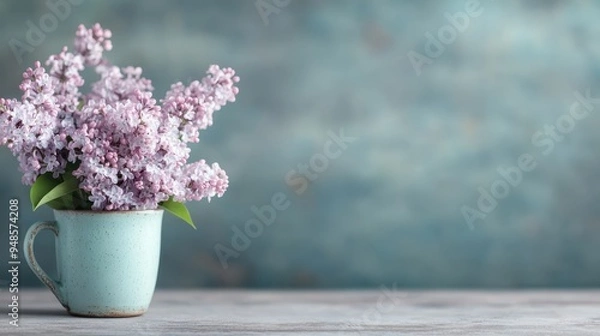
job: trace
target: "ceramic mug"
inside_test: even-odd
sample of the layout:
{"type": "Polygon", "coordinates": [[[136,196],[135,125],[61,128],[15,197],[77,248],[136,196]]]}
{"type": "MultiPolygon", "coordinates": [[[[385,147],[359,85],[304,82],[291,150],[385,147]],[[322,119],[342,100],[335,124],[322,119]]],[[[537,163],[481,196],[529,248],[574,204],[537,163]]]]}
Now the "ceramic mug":
{"type": "Polygon", "coordinates": [[[105,317],[123,317],[138,316],[147,311],[155,289],[160,257],[161,233],[163,210],[125,211],[88,211],[54,210],[55,221],[37,222],[28,229],[24,240],[26,260],[34,273],[53,293],[70,314],[80,316],[105,317]],[[50,278],[37,263],[34,253],[34,241],[37,234],[44,229],[52,231],[56,237],[57,279],[50,278]]]}

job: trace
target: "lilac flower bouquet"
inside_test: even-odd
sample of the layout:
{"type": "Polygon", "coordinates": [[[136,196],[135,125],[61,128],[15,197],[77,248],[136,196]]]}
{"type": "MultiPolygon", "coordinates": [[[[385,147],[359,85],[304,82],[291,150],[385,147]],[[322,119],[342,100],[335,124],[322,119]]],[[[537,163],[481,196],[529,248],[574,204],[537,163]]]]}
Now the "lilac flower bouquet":
{"type": "Polygon", "coordinates": [[[44,204],[56,209],[110,211],[121,210],[147,210],[162,207],[194,226],[184,202],[222,196],[228,186],[228,177],[217,163],[207,164],[204,160],[188,163],[190,149],[186,143],[199,141],[199,131],[213,124],[213,114],[229,102],[234,102],[238,89],[235,85],[239,80],[233,69],[211,65],[202,81],[194,81],[187,86],[181,83],[174,84],[159,103],[153,98],[151,81],[142,76],[142,69],[132,67],[120,68],[109,63],[103,53],[112,49],[111,32],[96,24],[90,30],[82,25],[77,29],[73,53],[64,47],[59,54],[50,56],[46,63],[47,69],[37,62],[25,71],[20,88],[23,93],[21,99],[0,99],[0,145],[6,145],[17,158],[23,175],[22,182],[31,186],[31,199],[34,209],[44,204]],[[91,92],[84,94],[79,89],[85,84],[81,74],[86,66],[94,68],[100,79],[91,85],[91,92]]]}

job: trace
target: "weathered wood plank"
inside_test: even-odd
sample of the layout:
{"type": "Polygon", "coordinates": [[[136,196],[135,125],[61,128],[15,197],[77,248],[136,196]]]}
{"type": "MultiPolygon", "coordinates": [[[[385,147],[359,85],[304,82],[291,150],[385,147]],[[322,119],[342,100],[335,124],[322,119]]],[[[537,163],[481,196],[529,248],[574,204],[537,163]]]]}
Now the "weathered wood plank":
{"type": "Polygon", "coordinates": [[[0,335],[194,335],[202,334],[221,335],[410,335],[600,335],[600,291],[384,291],[268,291],[224,290],[157,291],[149,312],[138,318],[112,319],[78,318],[69,316],[47,290],[33,289],[21,289],[20,328],[9,327],[7,314],[3,314],[5,321],[0,326],[0,335]]]}

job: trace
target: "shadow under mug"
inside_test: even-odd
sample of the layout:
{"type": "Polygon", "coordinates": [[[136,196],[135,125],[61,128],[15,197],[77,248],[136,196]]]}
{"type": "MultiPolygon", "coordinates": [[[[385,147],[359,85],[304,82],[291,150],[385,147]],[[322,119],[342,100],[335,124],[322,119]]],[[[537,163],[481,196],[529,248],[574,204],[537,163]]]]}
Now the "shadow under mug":
{"type": "Polygon", "coordinates": [[[90,211],[54,210],[55,221],[36,222],[28,230],[24,240],[26,261],[34,273],[52,292],[70,314],[80,316],[103,317],[122,317],[139,316],[147,311],[155,289],[160,257],[162,219],[164,210],[122,211],[90,211]],[[44,229],[54,232],[56,245],[57,279],[52,279],[37,263],[34,253],[34,241],[37,234],[44,229]]]}

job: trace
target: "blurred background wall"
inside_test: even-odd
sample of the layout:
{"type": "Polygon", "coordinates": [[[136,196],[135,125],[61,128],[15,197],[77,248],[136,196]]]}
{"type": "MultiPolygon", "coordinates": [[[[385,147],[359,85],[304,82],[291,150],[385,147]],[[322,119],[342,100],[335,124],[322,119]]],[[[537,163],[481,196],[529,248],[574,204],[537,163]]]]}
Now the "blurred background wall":
{"type": "MultiPolygon", "coordinates": [[[[172,82],[199,79],[211,63],[234,67],[241,77],[239,99],[216,114],[214,126],[201,133],[201,143],[193,145],[193,158],[217,162],[228,171],[231,186],[223,199],[189,204],[198,231],[169,216],[165,217],[159,287],[371,287],[396,283],[398,287],[584,287],[600,285],[600,223],[598,171],[600,105],[594,100],[578,104],[580,120],[568,116],[577,94],[600,97],[600,3],[593,1],[456,1],[178,0],[174,1],[5,0],[0,3],[0,97],[19,97],[18,85],[25,68],[71,44],[78,24],[100,23],[113,31],[114,50],[107,57],[116,64],[141,66],[155,86],[155,97],[161,98],[172,82]],[[251,208],[272,204],[273,197],[287,205],[261,233],[238,241],[246,250],[236,251],[231,240],[256,215],[251,208]],[[28,30],[46,24],[44,39],[35,46],[27,41],[28,30]],[[343,128],[344,136],[354,138],[341,145],[329,145],[343,128]],[[521,155],[530,171],[514,172],[521,155]],[[15,40],[30,46],[15,53],[15,40]],[[505,180],[497,170],[512,172],[505,180]],[[220,260],[216,251],[231,253],[220,260]],[[48,14],[58,19],[54,28],[48,14]],[[60,2],[63,9],[52,10],[60,2]]],[[[31,212],[26,187],[21,184],[16,161],[5,147],[0,150],[0,209],[8,209],[8,200],[17,197],[21,202],[21,239],[32,222],[52,218],[50,208],[31,212]]],[[[47,232],[38,239],[37,249],[40,263],[50,270],[53,264],[53,237],[47,232]]],[[[41,285],[27,268],[22,268],[21,285],[41,285]]],[[[0,264],[7,264],[7,248],[1,248],[0,264]]],[[[0,230],[1,247],[8,241],[7,230],[0,230]]],[[[96,77],[88,72],[88,83],[96,77]]]]}

